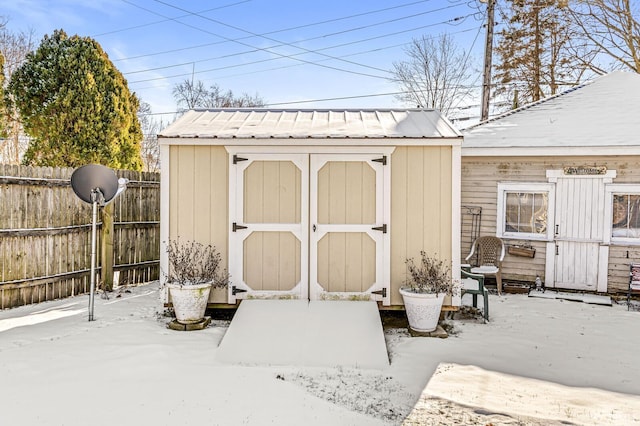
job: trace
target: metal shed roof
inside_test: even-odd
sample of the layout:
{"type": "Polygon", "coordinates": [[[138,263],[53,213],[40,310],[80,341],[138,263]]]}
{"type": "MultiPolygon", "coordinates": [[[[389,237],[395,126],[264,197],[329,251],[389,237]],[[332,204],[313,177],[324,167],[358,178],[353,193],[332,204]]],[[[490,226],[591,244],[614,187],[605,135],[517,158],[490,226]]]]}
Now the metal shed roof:
{"type": "Polygon", "coordinates": [[[514,155],[515,150],[525,155],[528,149],[531,155],[552,155],[562,149],[568,154],[572,151],[576,154],[588,155],[592,152],[617,154],[640,149],[640,74],[618,71],[606,75],[555,96],[528,105],[471,127],[464,131],[463,155],[514,155]]]}
{"type": "Polygon", "coordinates": [[[160,133],[159,138],[272,139],[299,139],[316,138],[321,139],[368,138],[461,138],[461,133],[445,118],[437,110],[413,109],[386,109],[382,110],[348,109],[306,110],[268,109],[198,109],[188,111],[160,133]]]}

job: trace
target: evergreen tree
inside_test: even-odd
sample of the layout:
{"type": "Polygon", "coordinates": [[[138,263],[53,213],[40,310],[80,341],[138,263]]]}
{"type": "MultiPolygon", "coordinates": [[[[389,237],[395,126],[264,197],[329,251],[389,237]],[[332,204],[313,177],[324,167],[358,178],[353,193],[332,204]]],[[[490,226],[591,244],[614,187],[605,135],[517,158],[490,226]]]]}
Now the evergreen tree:
{"type": "Polygon", "coordinates": [[[142,134],[137,116],[139,102],[135,94],[131,93],[122,74],[116,69],[98,43],[89,37],[69,36],[62,30],[55,30],[52,36],[45,36],[37,50],[27,56],[26,61],[12,75],[8,88],[19,112],[26,132],[32,139],[23,160],[27,165],[76,167],[89,163],[97,163],[119,169],[141,170],[142,166],[140,147],[142,134]]]}
{"type": "Polygon", "coordinates": [[[523,98],[519,100],[514,99],[514,104],[536,101],[556,93],[579,82],[585,69],[569,51],[569,43],[574,34],[566,9],[566,0],[513,0],[505,2],[501,9],[500,17],[504,27],[498,34],[498,41],[495,51],[498,60],[495,69],[495,78],[498,94],[509,96],[513,93],[519,93],[523,98]]]}

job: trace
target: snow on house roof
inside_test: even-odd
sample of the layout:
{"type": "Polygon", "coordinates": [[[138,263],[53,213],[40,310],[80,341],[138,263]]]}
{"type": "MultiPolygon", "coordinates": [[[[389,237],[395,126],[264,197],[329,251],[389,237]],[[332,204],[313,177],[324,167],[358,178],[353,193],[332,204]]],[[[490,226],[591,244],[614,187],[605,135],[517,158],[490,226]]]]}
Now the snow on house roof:
{"type": "Polygon", "coordinates": [[[187,112],[161,132],[159,138],[246,139],[299,139],[316,138],[320,139],[397,138],[461,138],[461,133],[445,118],[437,110],[415,109],[356,110],[348,109],[316,110],[256,109],[246,109],[195,109],[187,112]]]}
{"type": "Polygon", "coordinates": [[[616,71],[562,93],[528,105],[476,125],[464,130],[463,155],[512,155],[516,151],[523,155],[552,155],[562,152],[586,155],[593,153],[603,154],[607,153],[618,154],[627,152],[631,149],[640,152],[640,74],[616,71]]]}

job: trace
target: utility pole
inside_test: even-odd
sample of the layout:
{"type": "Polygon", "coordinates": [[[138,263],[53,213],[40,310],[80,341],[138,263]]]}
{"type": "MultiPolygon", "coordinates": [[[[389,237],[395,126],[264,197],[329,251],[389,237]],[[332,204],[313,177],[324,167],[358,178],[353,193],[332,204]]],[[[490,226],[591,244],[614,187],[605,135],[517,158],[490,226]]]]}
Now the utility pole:
{"type": "Polygon", "coordinates": [[[484,66],[481,113],[481,121],[487,120],[489,115],[489,103],[491,84],[492,55],[494,19],[494,12],[495,0],[479,0],[483,3],[487,2],[487,26],[485,50],[484,66]]]}

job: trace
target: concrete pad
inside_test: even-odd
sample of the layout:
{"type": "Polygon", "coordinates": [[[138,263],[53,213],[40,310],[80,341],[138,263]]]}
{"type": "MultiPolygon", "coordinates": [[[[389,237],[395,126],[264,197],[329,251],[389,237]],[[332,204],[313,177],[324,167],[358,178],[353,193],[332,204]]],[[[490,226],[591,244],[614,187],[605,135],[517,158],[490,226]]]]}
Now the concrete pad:
{"type": "Polygon", "coordinates": [[[369,301],[334,301],[244,300],[238,309],[217,351],[216,359],[220,362],[238,364],[326,366],[331,367],[353,367],[369,369],[382,369],[390,366],[381,321],[376,303],[369,301]]]}

